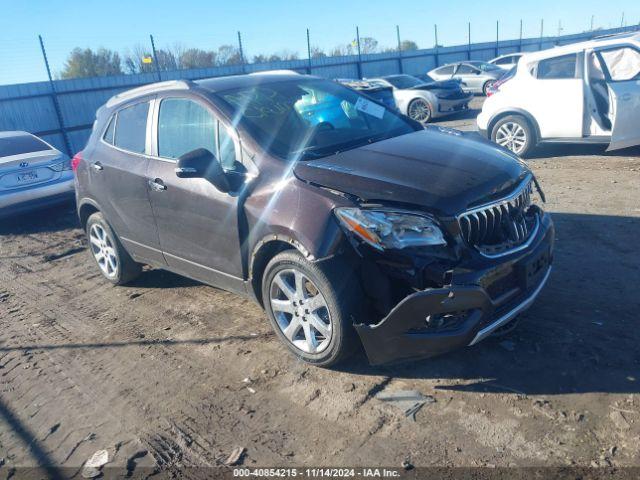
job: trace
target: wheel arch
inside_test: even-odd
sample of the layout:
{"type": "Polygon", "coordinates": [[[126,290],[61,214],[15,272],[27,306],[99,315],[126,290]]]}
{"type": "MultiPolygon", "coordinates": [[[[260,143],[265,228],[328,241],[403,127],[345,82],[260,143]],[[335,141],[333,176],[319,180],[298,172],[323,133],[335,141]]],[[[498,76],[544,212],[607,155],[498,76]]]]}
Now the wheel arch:
{"type": "Polygon", "coordinates": [[[100,212],[101,210],[98,204],[92,200],[85,198],[80,201],[77,211],[80,223],[83,230],[86,228],[86,224],[88,219],[93,213],[100,212]]]}
{"type": "Polygon", "coordinates": [[[539,126],[536,120],[532,114],[525,110],[517,108],[508,108],[500,111],[494,114],[494,115],[489,122],[487,128],[487,134],[490,140],[492,137],[493,129],[498,121],[507,116],[512,115],[519,115],[524,117],[530,124],[534,131],[535,137],[535,144],[537,144],[541,139],[540,131],[539,126]]]}

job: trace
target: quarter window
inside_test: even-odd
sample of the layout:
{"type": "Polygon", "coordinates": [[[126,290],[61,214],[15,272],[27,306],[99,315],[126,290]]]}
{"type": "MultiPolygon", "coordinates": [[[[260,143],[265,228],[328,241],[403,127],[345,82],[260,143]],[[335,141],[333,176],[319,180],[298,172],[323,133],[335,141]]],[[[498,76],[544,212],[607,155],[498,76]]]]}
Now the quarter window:
{"type": "Polygon", "coordinates": [[[158,132],[158,153],[160,157],[175,159],[184,154],[199,148],[205,148],[215,155],[216,151],[215,121],[210,112],[202,105],[189,99],[179,98],[170,98],[162,101],[160,106],[158,132]]]}
{"type": "Polygon", "coordinates": [[[104,135],[103,139],[112,146],[114,143],[114,135],[115,131],[116,115],[113,115],[110,120],[107,128],[104,135]]]}
{"type": "Polygon", "coordinates": [[[234,142],[224,125],[219,124],[219,160],[222,167],[226,170],[233,170],[236,158],[234,142]]]}
{"type": "Polygon", "coordinates": [[[575,78],[576,74],[576,65],[577,55],[574,54],[567,55],[543,60],[538,63],[537,76],[538,79],[568,79],[575,78]]]}
{"type": "Polygon", "coordinates": [[[120,110],[117,115],[117,127],[115,130],[115,138],[114,142],[115,146],[134,153],[145,153],[147,119],[149,106],[149,102],[143,102],[120,110]]]}

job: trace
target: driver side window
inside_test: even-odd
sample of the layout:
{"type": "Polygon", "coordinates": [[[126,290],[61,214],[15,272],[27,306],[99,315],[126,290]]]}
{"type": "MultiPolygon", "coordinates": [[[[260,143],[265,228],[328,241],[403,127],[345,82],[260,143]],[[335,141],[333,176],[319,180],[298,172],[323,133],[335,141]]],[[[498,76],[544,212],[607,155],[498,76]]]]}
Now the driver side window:
{"type": "Polygon", "coordinates": [[[170,159],[177,159],[182,155],[199,148],[205,148],[214,154],[224,169],[232,169],[236,160],[235,144],[231,135],[227,132],[226,127],[216,120],[208,109],[203,105],[193,100],[185,98],[166,98],[161,101],[158,120],[158,156],[170,159]]]}

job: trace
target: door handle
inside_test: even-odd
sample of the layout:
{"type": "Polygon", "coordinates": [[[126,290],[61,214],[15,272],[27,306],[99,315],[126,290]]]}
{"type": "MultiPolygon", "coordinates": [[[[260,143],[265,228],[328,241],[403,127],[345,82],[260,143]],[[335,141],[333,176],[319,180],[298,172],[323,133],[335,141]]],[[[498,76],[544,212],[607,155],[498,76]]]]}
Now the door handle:
{"type": "Polygon", "coordinates": [[[103,168],[102,164],[98,161],[92,164],[92,168],[97,171],[102,171],[104,167],[103,168]]]}
{"type": "Polygon", "coordinates": [[[148,183],[152,190],[157,191],[163,191],[167,189],[166,185],[163,182],[160,178],[157,178],[153,180],[149,180],[148,183]]]}

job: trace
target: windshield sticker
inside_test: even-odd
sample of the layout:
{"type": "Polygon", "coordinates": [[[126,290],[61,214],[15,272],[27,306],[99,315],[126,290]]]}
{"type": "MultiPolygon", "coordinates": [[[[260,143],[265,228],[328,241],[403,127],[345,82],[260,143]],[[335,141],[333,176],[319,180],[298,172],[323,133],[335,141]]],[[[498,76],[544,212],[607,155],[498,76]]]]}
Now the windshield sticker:
{"type": "Polygon", "coordinates": [[[384,107],[368,100],[363,97],[359,97],[355,104],[355,108],[367,114],[375,117],[379,119],[382,119],[385,111],[384,107]]]}

